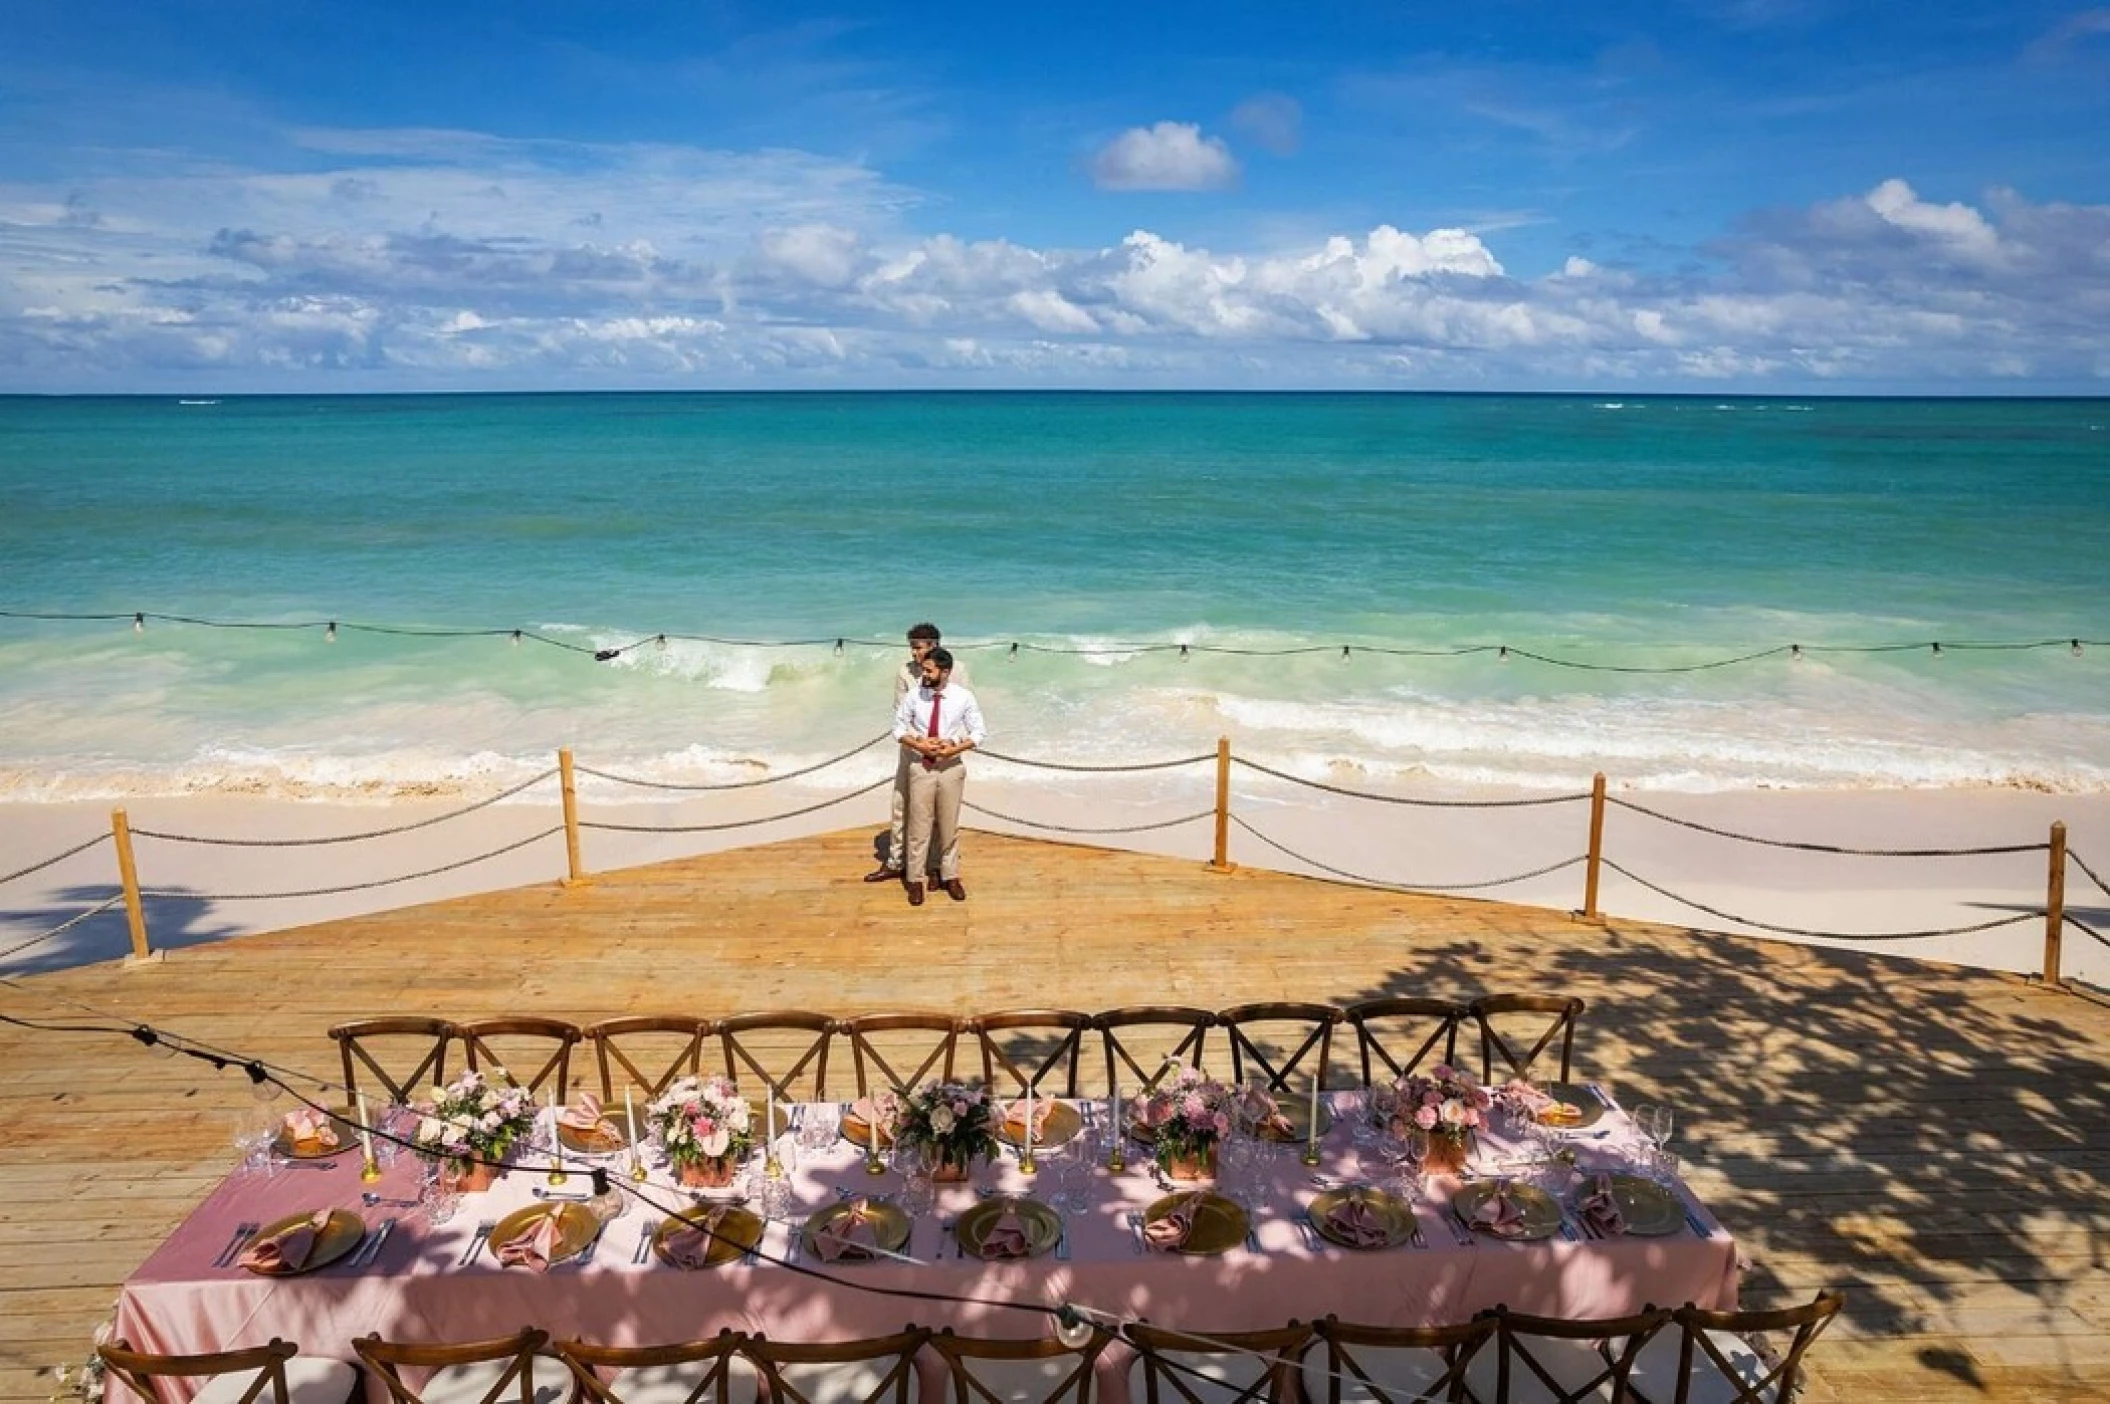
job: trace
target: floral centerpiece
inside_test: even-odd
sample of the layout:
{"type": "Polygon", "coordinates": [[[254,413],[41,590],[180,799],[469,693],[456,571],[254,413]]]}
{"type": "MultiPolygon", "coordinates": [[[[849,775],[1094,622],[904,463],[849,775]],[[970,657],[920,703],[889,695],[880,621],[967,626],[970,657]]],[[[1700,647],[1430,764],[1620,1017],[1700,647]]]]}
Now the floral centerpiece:
{"type": "Polygon", "coordinates": [[[421,1117],[412,1139],[419,1152],[442,1160],[448,1169],[460,1176],[465,1189],[485,1189],[501,1170],[498,1165],[521,1137],[531,1131],[537,1110],[530,1091],[510,1084],[503,1069],[494,1068],[490,1071],[503,1081],[493,1083],[481,1071],[468,1071],[446,1086],[430,1088],[426,1098],[412,1104],[421,1117]]]}
{"type": "Polygon", "coordinates": [[[994,1159],[998,1149],[997,1134],[1001,1114],[988,1092],[976,1085],[934,1080],[902,1096],[892,1129],[896,1146],[922,1151],[929,1158],[934,1180],[965,1180],[972,1162],[978,1157],[985,1163],[994,1159]]]}
{"type": "Polygon", "coordinates": [[[1205,1077],[1198,1069],[1183,1065],[1135,1101],[1136,1119],[1152,1138],[1158,1163],[1174,1180],[1192,1180],[1214,1175],[1219,1142],[1231,1132],[1233,1111],[1238,1109],[1241,1095],[1222,1083],[1205,1077]]]}
{"type": "Polygon", "coordinates": [[[754,1146],[751,1108],[732,1081],[716,1076],[699,1078],[691,1076],[673,1082],[662,1096],[646,1104],[646,1123],[657,1135],[682,1184],[718,1188],[730,1184],[739,1163],[754,1146]]]}
{"type": "Polygon", "coordinates": [[[1428,1075],[1408,1074],[1391,1086],[1373,1089],[1370,1105],[1374,1121],[1388,1134],[1403,1139],[1424,1141],[1423,1168],[1433,1172],[1454,1172],[1464,1167],[1470,1150],[1471,1132],[1483,1124],[1493,1099],[1467,1072],[1446,1063],[1437,1064],[1428,1075]]]}

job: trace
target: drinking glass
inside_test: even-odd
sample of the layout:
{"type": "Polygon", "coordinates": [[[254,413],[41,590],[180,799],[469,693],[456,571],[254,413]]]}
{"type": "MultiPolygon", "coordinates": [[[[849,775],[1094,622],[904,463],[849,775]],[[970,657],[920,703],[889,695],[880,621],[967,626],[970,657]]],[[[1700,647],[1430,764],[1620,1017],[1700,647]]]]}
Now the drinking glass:
{"type": "Polygon", "coordinates": [[[1656,1149],[1656,1172],[1659,1179],[1667,1182],[1676,1178],[1677,1160],[1675,1154],[1667,1150],[1675,1130],[1675,1112],[1670,1106],[1657,1105],[1649,1108],[1645,1130],[1656,1149]]]}
{"type": "Polygon", "coordinates": [[[429,1223],[435,1226],[443,1225],[453,1218],[461,1205],[461,1196],[457,1186],[458,1174],[440,1162],[426,1161],[421,1178],[419,1199],[420,1209],[429,1223]]]}
{"type": "Polygon", "coordinates": [[[834,1144],[839,1130],[839,1116],[834,1103],[817,1102],[804,1107],[799,1130],[799,1144],[808,1151],[823,1151],[834,1144]]]}
{"type": "Polygon", "coordinates": [[[930,1158],[923,1148],[897,1145],[893,1152],[893,1167],[902,1177],[903,1185],[899,1198],[900,1207],[913,1218],[919,1218],[933,1207],[935,1202],[935,1189],[930,1158]]]}

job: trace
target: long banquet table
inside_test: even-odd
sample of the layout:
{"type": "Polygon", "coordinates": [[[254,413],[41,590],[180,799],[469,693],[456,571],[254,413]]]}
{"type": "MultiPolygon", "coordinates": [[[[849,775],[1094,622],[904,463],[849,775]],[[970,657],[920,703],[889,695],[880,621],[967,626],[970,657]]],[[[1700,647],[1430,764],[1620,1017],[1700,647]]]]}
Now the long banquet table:
{"type": "MultiPolygon", "coordinates": [[[[231,1174],[123,1285],[115,1330],[136,1349],[165,1353],[216,1351],[283,1337],[309,1354],[353,1360],[352,1338],[375,1331],[389,1340],[467,1341],[540,1325],[555,1336],[631,1346],[695,1339],[728,1327],[784,1340],[841,1340],[888,1333],[909,1323],[987,1336],[1040,1337],[1056,1329],[1050,1316],[993,1304],[1075,1305],[1198,1331],[1259,1329],[1336,1313],[1344,1320],[1395,1326],[1457,1321],[1496,1304],[1540,1314],[1590,1318],[1688,1302],[1723,1310],[1737,1304],[1734,1239],[1682,1185],[1688,1223],[1671,1236],[1595,1238],[1566,1232],[1541,1241],[1509,1242],[1457,1231],[1446,1205],[1459,1180],[1436,1179],[1417,1213],[1425,1245],[1360,1253],[1309,1239],[1297,1220],[1317,1190],[1296,1146],[1279,1148],[1258,1171],[1256,1245],[1205,1258],[1140,1251],[1127,1217],[1163,1196],[1143,1148],[1133,1147],[1124,1174],[1095,1173],[1091,1208],[1068,1216],[1068,1256],[992,1262],[959,1258],[943,1227],[989,1189],[1051,1195],[1050,1160],[1030,1179],[1010,1154],[966,1185],[940,1186],[936,1208],[916,1221],[907,1251],[920,1262],[800,1263],[841,1279],[837,1286],[779,1265],[805,1216],[839,1200],[838,1188],[883,1195],[902,1188],[897,1175],[868,1176],[862,1151],[839,1139],[828,1150],[797,1150],[787,1220],[770,1224],[759,1260],[686,1273],[635,1255],[640,1235],[689,1198],[657,1170],[587,1264],[561,1263],[544,1274],[500,1267],[489,1250],[462,1264],[478,1225],[529,1204],[544,1175],[518,1168],[438,1226],[415,1209],[362,1203],[362,1190],[404,1200],[417,1195],[421,1168],[406,1154],[374,1185],[361,1184],[356,1149],[325,1167],[231,1174]],[[268,1277],[214,1264],[238,1226],[329,1206],[398,1220],[373,1262],[357,1269],[345,1262],[300,1276],[268,1277]],[[973,1304],[900,1299],[846,1284],[971,1296],[973,1304]]],[[[1394,1173],[1369,1160],[1340,1117],[1323,1141],[1323,1173],[1385,1184],[1394,1173]]],[[[1640,1144],[1634,1125],[1617,1109],[1572,1142],[1584,1168],[1640,1144]]],[[[1469,1174],[1498,1168],[1524,1152],[1497,1134],[1483,1131],[1469,1174]]],[[[575,1170],[567,1189],[587,1184],[575,1170]]]]}

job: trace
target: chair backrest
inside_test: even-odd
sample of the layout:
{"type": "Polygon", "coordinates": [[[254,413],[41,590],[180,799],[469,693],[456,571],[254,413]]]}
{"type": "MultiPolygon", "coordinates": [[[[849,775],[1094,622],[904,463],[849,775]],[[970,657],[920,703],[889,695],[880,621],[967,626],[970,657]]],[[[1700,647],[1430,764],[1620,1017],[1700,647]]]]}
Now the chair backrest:
{"type": "Polygon", "coordinates": [[[949,1327],[931,1338],[929,1343],[947,1366],[953,1404],[1091,1404],[1095,1365],[1113,1336],[1093,1326],[1082,1345],[1071,1346],[1058,1339],[999,1340],[957,1336],[949,1327]]]}
{"type": "Polygon", "coordinates": [[[1480,1030],[1483,1080],[1491,1083],[1496,1079],[1498,1059],[1504,1078],[1530,1078],[1534,1064],[1559,1040],[1559,1080],[1566,1081],[1570,1075],[1572,1046],[1576,1024],[1586,1005],[1581,998],[1524,994],[1491,994],[1475,999],[1468,1008],[1480,1030]],[[1538,1030],[1536,1040],[1527,1044],[1516,1026],[1538,1030]],[[1518,1015],[1541,1017],[1516,1019],[1518,1015]]]}
{"type": "Polygon", "coordinates": [[[1330,1058],[1333,1029],[1342,1017],[1342,1011],[1331,1005],[1295,1002],[1268,1002],[1247,1004],[1217,1011],[1216,1021],[1229,1037],[1233,1081],[1242,1084],[1257,1076],[1269,1092],[1302,1091],[1316,1078],[1322,1089],[1330,1058]]]}
{"type": "Polygon", "coordinates": [[[298,1351],[298,1346],[274,1337],[267,1345],[207,1354],[161,1355],[135,1351],[122,1339],[96,1346],[97,1353],[109,1371],[149,1404],[164,1404],[152,1381],[160,1377],[183,1378],[215,1377],[253,1371],[254,1377],[233,1404],[286,1404],[288,1394],[284,1366],[298,1351]]]}
{"type": "Polygon", "coordinates": [[[1446,1000],[1412,997],[1390,997],[1359,1002],[1346,1008],[1344,1016],[1355,1032],[1363,1086],[1372,1087],[1391,1083],[1418,1070],[1424,1062],[1454,1063],[1459,1023],[1471,1018],[1469,1008],[1446,1000]]]}
{"type": "Polygon", "coordinates": [[[570,1054],[582,1036],[577,1026],[562,1020],[532,1016],[506,1016],[456,1024],[456,1032],[464,1046],[468,1068],[490,1074],[502,1070],[505,1081],[539,1095],[548,1085],[560,1101],[568,1100],[570,1091],[570,1054]]]}
{"type": "Polygon", "coordinates": [[[1370,1400],[1383,1404],[1462,1399],[1465,1374],[1480,1350],[1492,1339],[1496,1326],[1490,1317],[1455,1325],[1400,1328],[1343,1323],[1331,1315],[1314,1326],[1321,1345],[1307,1354],[1304,1381],[1307,1404],[1342,1404],[1349,1400],[1370,1400]]]}
{"type": "Polygon", "coordinates": [[[837,1022],[837,1030],[850,1040],[857,1093],[863,1097],[877,1088],[905,1092],[928,1080],[952,1080],[961,1025],[953,1016],[931,1013],[866,1014],[837,1022]]]}
{"type": "Polygon", "coordinates": [[[1486,1314],[1494,1318],[1498,1373],[1497,1397],[1504,1399],[1531,1397],[1555,1404],[1583,1404],[1587,1401],[1625,1398],[1635,1359],[1654,1336],[1672,1321],[1672,1311],[1650,1307],[1628,1317],[1608,1319],[1563,1319],[1515,1313],[1499,1307],[1486,1314]]]}
{"type": "Polygon", "coordinates": [[[425,1096],[428,1088],[444,1083],[448,1048],[455,1036],[454,1026],[444,1019],[416,1016],[369,1018],[340,1024],[327,1031],[339,1047],[347,1096],[359,1095],[362,1067],[393,1104],[405,1104],[425,1096]]]}
{"type": "Polygon", "coordinates": [[[1828,1327],[1844,1305],[1841,1293],[1821,1291],[1808,1305],[1776,1311],[1708,1311],[1689,1304],[1675,1313],[1680,1332],[1679,1377],[1675,1404],[1704,1398],[1726,1404],[1787,1404],[1798,1385],[1802,1359],[1818,1336],[1828,1327]],[[1788,1347],[1770,1367],[1753,1351],[1748,1362],[1733,1361],[1717,1336],[1737,1337],[1793,1331],[1788,1347]],[[1702,1393],[1698,1382],[1708,1374],[1720,1376],[1719,1382],[1702,1393]],[[1718,1384],[1726,1384],[1731,1392],[1723,1395],[1718,1384]]]}
{"type": "Polygon", "coordinates": [[[929,1331],[912,1326],[895,1335],[831,1344],[798,1344],[773,1341],[763,1336],[749,1337],[742,1350],[762,1370],[772,1404],[909,1404],[916,1388],[912,1359],[929,1339],[929,1331]]]}
{"type": "Polygon", "coordinates": [[[725,1076],[750,1093],[774,1091],[779,1101],[826,1100],[828,1059],[836,1024],[831,1016],[806,1011],[784,1010],[746,1013],[719,1020],[716,1026],[724,1057],[725,1076]]]}
{"type": "Polygon", "coordinates": [[[362,1362],[383,1382],[396,1404],[423,1404],[419,1394],[405,1382],[401,1370],[431,1371],[489,1364],[501,1367],[490,1373],[491,1382],[476,1404],[537,1404],[539,1391],[534,1381],[538,1360],[547,1372],[561,1363],[542,1353],[549,1342],[547,1332],[528,1327],[515,1335],[465,1343],[423,1343],[383,1341],[377,1333],[354,1339],[352,1345],[362,1362]]]}
{"type": "Polygon", "coordinates": [[[1215,1012],[1190,1006],[1126,1006],[1093,1015],[1093,1026],[1102,1032],[1109,1085],[1119,1084],[1125,1096],[1152,1090],[1176,1063],[1204,1069],[1204,1047],[1208,1030],[1215,1025],[1215,1012]]]}
{"type": "Polygon", "coordinates": [[[1124,1338],[1136,1349],[1144,1376],[1146,1404],[1284,1404],[1296,1398],[1300,1360],[1312,1337],[1312,1327],[1292,1321],[1287,1327],[1247,1332],[1193,1332],[1133,1324],[1124,1329],[1124,1338]]]}
{"type": "Polygon", "coordinates": [[[1079,1066],[1084,1035],[1093,1028],[1090,1014],[1058,1010],[1015,1010],[977,1016],[965,1022],[979,1044],[984,1085],[996,1096],[1022,1095],[1030,1086],[1036,1096],[1080,1097],[1079,1066]]]}
{"type": "Polygon", "coordinates": [[[633,1398],[657,1404],[750,1404],[758,1397],[759,1371],[743,1351],[748,1338],[727,1328],[712,1338],[682,1343],[642,1347],[612,1347],[575,1340],[556,1343],[553,1348],[573,1374],[582,1400],[597,1404],[624,1404],[633,1398]],[[611,1382],[602,1380],[600,1371],[620,1371],[611,1382]]]}
{"type": "Polygon", "coordinates": [[[595,1049],[602,1099],[612,1105],[620,1087],[631,1086],[646,1100],[661,1095],[671,1083],[685,1076],[701,1076],[702,1047],[715,1028],[711,1020],[685,1016],[644,1015],[619,1017],[600,1021],[582,1032],[595,1049]]]}

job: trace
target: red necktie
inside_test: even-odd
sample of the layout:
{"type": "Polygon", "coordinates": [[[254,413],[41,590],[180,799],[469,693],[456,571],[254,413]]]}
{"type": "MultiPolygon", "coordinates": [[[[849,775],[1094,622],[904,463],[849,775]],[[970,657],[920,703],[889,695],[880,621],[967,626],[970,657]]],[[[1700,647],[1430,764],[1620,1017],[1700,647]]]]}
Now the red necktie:
{"type": "MultiPolygon", "coordinates": [[[[940,705],[941,693],[933,690],[931,710],[927,733],[928,737],[936,739],[939,735],[940,705]]],[[[935,758],[926,756],[923,762],[927,769],[935,769],[935,758]]]]}

